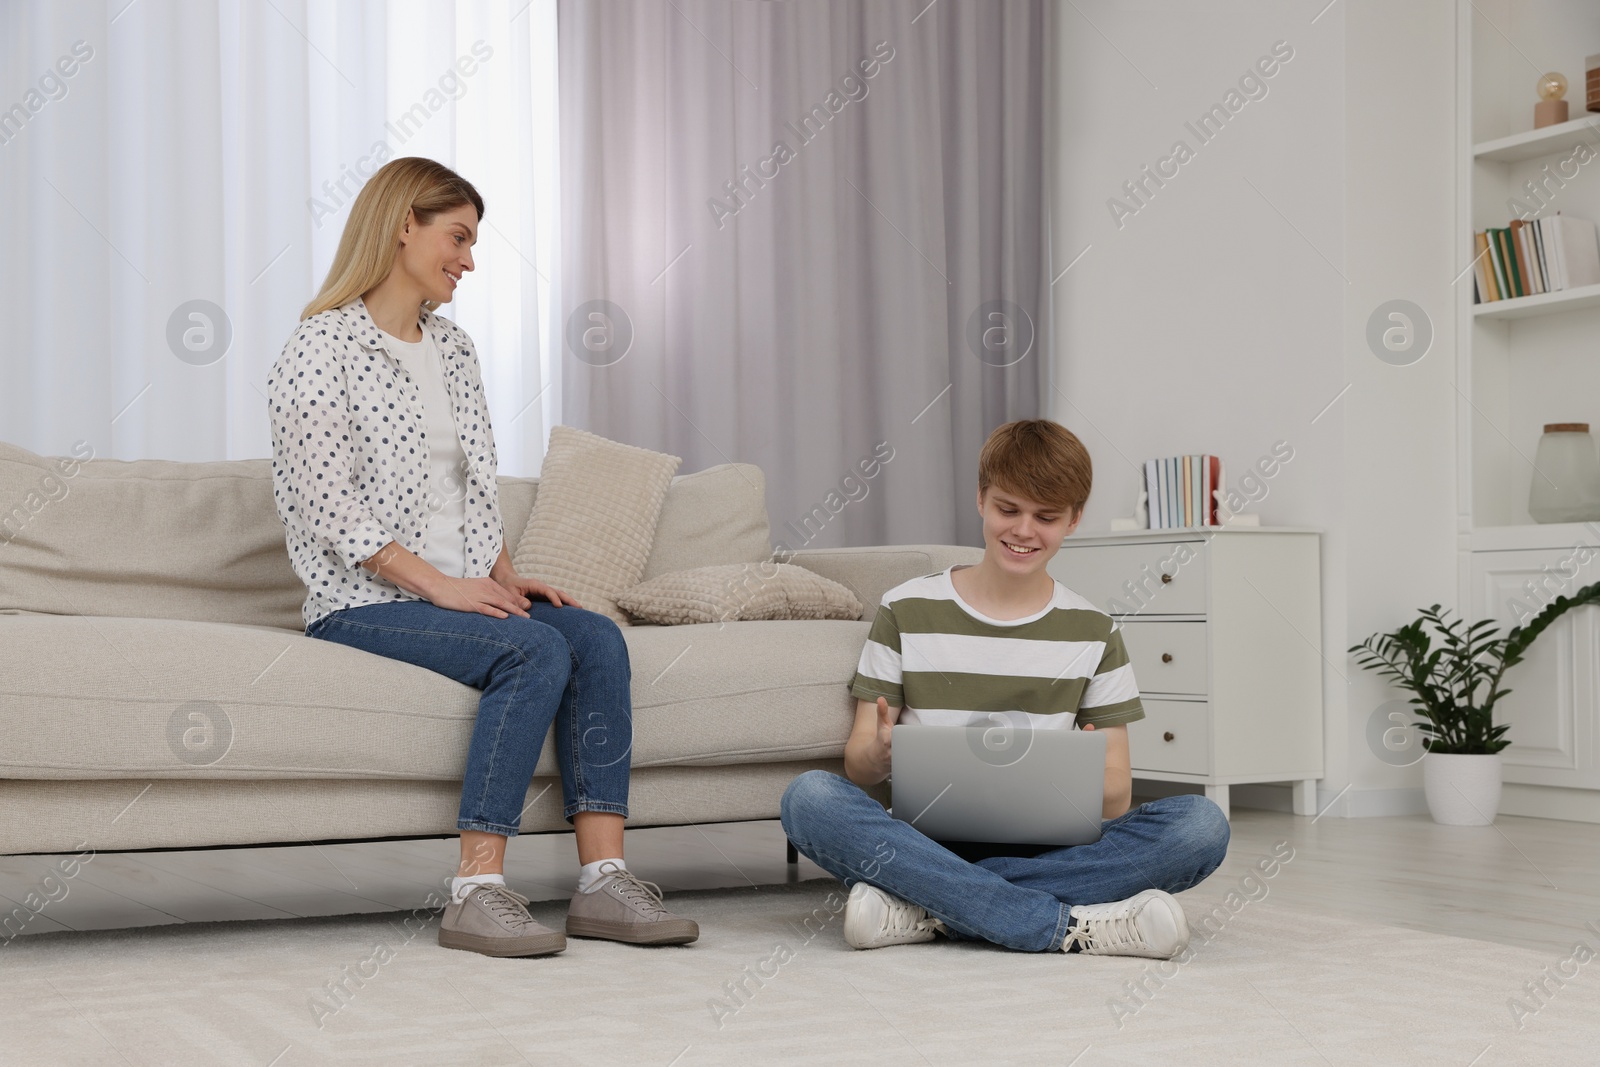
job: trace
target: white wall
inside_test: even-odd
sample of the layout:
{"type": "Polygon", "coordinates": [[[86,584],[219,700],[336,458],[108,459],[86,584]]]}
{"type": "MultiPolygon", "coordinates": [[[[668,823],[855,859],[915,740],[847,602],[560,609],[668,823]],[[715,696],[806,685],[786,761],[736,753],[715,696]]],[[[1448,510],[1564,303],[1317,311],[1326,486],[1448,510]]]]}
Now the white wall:
{"type": "MultiPolygon", "coordinates": [[[[1344,193],[1346,247],[1352,282],[1345,307],[1342,356],[1352,389],[1346,396],[1346,499],[1344,563],[1347,613],[1342,630],[1345,646],[1415,619],[1417,608],[1435,603],[1456,606],[1456,327],[1454,281],[1467,264],[1454,262],[1455,233],[1456,30],[1454,4],[1446,0],[1400,5],[1364,0],[1346,6],[1346,39],[1346,186],[1344,193]],[[1376,360],[1364,340],[1368,317],[1377,305],[1394,298],[1410,299],[1427,311],[1435,332],[1432,348],[1420,362],[1400,368],[1376,360]]],[[[1351,809],[1355,815],[1427,810],[1420,795],[1421,765],[1394,769],[1373,757],[1364,735],[1373,709],[1403,694],[1347,660],[1348,696],[1342,739],[1349,763],[1351,809]]]]}
{"type": "MultiPolygon", "coordinates": [[[[1206,451],[1224,457],[1231,483],[1281,441],[1293,450],[1253,507],[1264,523],[1322,529],[1326,770],[1319,809],[1346,789],[1333,814],[1369,814],[1422,810],[1419,767],[1395,769],[1371,756],[1364,734],[1371,711],[1397,695],[1344,652],[1369,633],[1408,622],[1418,605],[1453,602],[1455,573],[1452,234],[1455,57],[1454,10],[1448,0],[1394,6],[1371,0],[1286,5],[1266,2],[1191,7],[1100,0],[1057,9],[1058,143],[1052,235],[1058,272],[1088,245],[1088,252],[1055,284],[1056,342],[1051,415],[1081,435],[1096,461],[1096,486],[1080,534],[1106,533],[1112,517],[1133,514],[1139,462],[1154,456],[1206,451]],[[1406,368],[1382,362],[1366,347],[1366,319],[1379,304],[1397,297],[1427,310],[1436,332],[1428,356],[1406,368]],[[1207,143],[1188,128],[1276,46],[1286,60],[1207,143]],[[1195,153],[1140,206],[1121,190],[1182,139],[1195,153]],[[1118,225],[1106,203],[1115,196],[1138,209],[1118,225]]],[[[1289,807],[1286,787],[1235,790],[1238,802],[1289,807]]]]}

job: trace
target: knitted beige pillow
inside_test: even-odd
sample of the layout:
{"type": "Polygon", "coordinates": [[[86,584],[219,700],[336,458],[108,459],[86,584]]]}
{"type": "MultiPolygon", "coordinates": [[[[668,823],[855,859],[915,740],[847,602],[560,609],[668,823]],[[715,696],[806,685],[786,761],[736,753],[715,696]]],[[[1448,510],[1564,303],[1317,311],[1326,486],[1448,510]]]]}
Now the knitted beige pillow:
{"type": "Polygon", "coordinates": [[[665,494],[682,458],[623,444],[569,426],[553,426],[529,519],[511,560],[517,572],[571,594],[584,608],[607,615],[623,626],[630,620],[616,605],[615,596],[639,582],[649,557],[665,494]]]}
{"type": "Polygon", "coordinates": [[[864,606],[846,587],[799,566],[768,561],[697,568],[663,574],[631,587],[616,598],[616,603],[637,620],[665,625],[748,620],[811,619],[859,620],[864,606]]]}

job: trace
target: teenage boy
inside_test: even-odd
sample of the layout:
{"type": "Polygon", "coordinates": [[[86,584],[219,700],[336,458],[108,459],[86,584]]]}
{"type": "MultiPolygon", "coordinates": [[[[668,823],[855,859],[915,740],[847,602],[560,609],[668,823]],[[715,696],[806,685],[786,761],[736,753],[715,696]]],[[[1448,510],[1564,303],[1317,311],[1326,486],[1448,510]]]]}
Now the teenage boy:
{"type": "Polygon", "coordinates": [[[1173,896],[1207,878],[1223,861],[1230,835],[1227,820],[1213,801],[1190,793],[1131,805],[1131,763],[1126,724],[1145,717],[1117,621],[1048,575],[1046,565],[1081,519],[1091,486],[1091,459],[1076,435],[1050,420],[1023,420],[999,427],[985,442],[979,460],[977,507],[983,520],[983,561],[912,579],[884,594],[851,685],[858,709],[844,757],[846,777],[814,769],[793,781],[781,801],[782,824],[798,850],[850,887],[842,934],[857,949],[934,940],[936,933],[956,940],[984,940],[1014,949],[1170,958],[1185,950],[1190,933],[1183,910],[1173,896]],[[1004,722],[1025,730],[1091,728],[1107,734],[1102,837],[1095,843],[1064,847],[939,842],[889,814],[862,789],[890,775],[892,725],[993,726],[995,711],[1005,711],[1004,722]]]}

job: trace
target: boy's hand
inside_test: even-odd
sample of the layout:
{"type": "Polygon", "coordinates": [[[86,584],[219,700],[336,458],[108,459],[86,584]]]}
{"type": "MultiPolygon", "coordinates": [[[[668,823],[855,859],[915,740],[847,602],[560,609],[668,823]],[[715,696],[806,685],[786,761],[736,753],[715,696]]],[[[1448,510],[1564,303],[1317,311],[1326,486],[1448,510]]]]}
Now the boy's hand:
{"type": "Polygon", "coordinates": [[[900,709],[890,707],[885,697],[878,697],[874,704],[863,697],[857,700],[850,736],[845,747],[844,759],[846,777],[858,785],[867,786],[879,783],[889,776],[891,768],[891,746],[892,730],[900,709]]]}
{"type": "Polygon", "coordinates": [[[891,751],[892,729],[897,715],[888,707],[886,699],[881,696],[877,698],[877,739],[880,751],[875,755],[875,762],[879,763],[886,775],[889,771],[891,763],[891,751]]]}
{"type": "MultiPolygon", "coordinates": [[[[1105,795],[1102,818],[1109,820],[1120,816],[1130,810],[1132,793],[1131,760],[1126,724],[1106,727],[1106,762],[1105,795]]],[[[1088,731],[1097,729],[1093,724],[1086,724],[1081,729],[1088,731]]]]}

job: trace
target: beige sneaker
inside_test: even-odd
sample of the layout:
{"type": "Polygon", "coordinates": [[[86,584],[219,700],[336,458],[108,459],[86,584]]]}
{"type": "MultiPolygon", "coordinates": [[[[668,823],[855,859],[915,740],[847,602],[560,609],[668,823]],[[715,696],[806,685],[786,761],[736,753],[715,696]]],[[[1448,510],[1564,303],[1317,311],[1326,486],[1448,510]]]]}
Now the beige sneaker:
{"type": "Polygon", "coordinates": [[[857,950],[932,941],[938,933],[949,933],[946,925],[940,920],[929,916],[925,909],[895,897],[865,882],[857,882],[851,889],[844,912],[843,935],[846,943],[857,950]]]}
{"type": "Polygon", "coordinates": [[[514,957],[550,954],[563,951],[567,940],[563,933],[544,926],[533,919],[527,910],[529,899],[501,885],[479,884],[472,887],[465,900],[447,905],[441,921],[438,942],[443,947],[467,950],[495,957],[514,957]]]}
{"type": "Polygon", "coordinates": [[[1062,946],[1064,952],[1079,951],[1087,954],[1135,956],[1168,960],[1181,953],[1190,941],[1190,931],[1183,908],[1171,894],[1157,889],[1148,889],[1122,901],[1074,906],[1070,908],[1071,925],[1062,946]]]}
{"type": "Polygon", "coordinates": [[[576,892],[572,898],[566,923],[567,935],[606,939],[635,944],[685,944],[698,939],[698,925],[694,921],[674,916],[664,909],[659,886],[639,879],[624,869],[603,866],[599,869],[608,875],[590,893],[576,892]]]}

